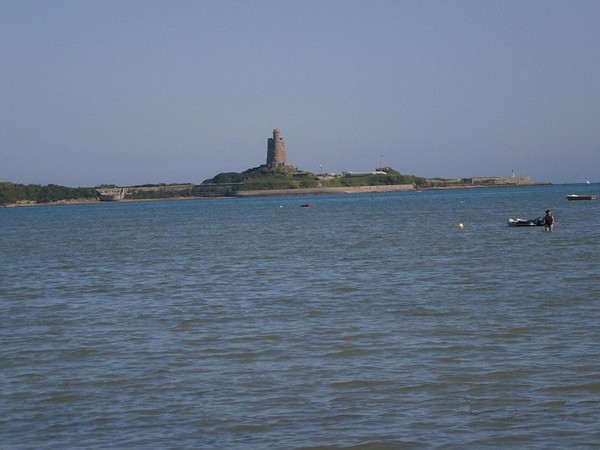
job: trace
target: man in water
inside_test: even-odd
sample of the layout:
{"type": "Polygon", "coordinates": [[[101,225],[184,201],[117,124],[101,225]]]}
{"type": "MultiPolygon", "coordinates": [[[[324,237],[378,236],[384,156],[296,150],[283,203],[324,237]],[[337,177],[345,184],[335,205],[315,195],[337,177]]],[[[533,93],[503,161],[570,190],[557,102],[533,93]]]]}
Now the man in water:
{"type": "Polygon", "coordinates": [[[544,230],[547,232],[553,232],[554,218],[551,211],[551,210],[546,210],[546,213],[544,217],[544,230]]]}

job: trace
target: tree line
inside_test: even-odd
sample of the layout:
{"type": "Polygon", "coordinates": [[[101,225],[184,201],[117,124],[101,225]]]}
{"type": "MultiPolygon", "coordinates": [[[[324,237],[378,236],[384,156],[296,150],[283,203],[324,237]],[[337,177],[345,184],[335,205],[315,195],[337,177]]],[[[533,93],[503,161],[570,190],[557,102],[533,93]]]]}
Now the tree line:
{"type": "Polygon", "coordinates": [[[96,198],[97,194],[95,188],[85,188],[81,187],[75,188],[66,187],[53,184],[46,185],[18,184],[7,182],[0,182],[0,205],[14,204],[20,202],[43,203],[47,203],[65,200],[96,198]]]}
{"type": "MultiPolygon", "coordinates": [[[[338,176],[325,179],[310,172],[296,172],[282,171],[264,166],[260,166],[241,173],[232,172],[222,173],[209,180],[205,180],[201,185],[191,185],[184,189],[171,189],[169,185],[146,185],[129,188],[127,194],[128,199],[168,198],[175,197],[203,197],[212,196],[235,195],[237,191],[250,190],[292,189],[322,187],[343,187],[372,185],[413,184],[418,187],[427,187],[431,184],[426,179],[410,175],[404,175],[388,167],[375,169],[380,173],[356,177],[350,177],[338,176]],[[136,187],[160,187],[161,189],[152,190],[136,189],[136,187]]],[[[51,184],[47,185],[17,184],[9,182],[0,182],[0,205],[20,203],[50,203],[64,200],[93,199],[98,197],[96,188],[82,187],[74,188],[51,184]]],[[[103,185],[99,188],[105,187],[117,188],[111,185],[103,185]]]]}

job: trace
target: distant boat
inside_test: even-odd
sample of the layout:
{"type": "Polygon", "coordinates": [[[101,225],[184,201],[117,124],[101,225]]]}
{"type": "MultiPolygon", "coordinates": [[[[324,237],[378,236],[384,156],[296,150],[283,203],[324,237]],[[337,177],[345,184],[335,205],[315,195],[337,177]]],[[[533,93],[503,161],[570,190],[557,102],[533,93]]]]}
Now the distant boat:
{"type": "Polygon", "coordinates": [[[586,180],[586,184],[589,184],[587,185],[591,184],[589,180],[586,180]]]}
{"type": "Polygon", "coordinates": [[[310,207],[315,206],[311,203],[304,203],[299,206],[303,207],[310,207]]]}
{"type": "Polygon", "coordinates": [[[597,196],[595,195],[580,195],[572,194],[566,196],[568,201],[579,200],[596,200],[597,196]]]}

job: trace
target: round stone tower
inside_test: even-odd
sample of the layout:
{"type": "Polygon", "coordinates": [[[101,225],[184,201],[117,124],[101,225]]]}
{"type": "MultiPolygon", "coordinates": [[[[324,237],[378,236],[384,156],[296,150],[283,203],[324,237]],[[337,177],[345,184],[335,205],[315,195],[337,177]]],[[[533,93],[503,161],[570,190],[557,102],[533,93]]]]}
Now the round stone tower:
{"type": "Polygon", "coordinates": [[[268,140],[267,159],[266,164],[270,167],[286,166],[290,163],[288,163],[284,139],[281,137],[280,130],[276,127],[273,131],[273,138],[269,138],[268,140]]]}

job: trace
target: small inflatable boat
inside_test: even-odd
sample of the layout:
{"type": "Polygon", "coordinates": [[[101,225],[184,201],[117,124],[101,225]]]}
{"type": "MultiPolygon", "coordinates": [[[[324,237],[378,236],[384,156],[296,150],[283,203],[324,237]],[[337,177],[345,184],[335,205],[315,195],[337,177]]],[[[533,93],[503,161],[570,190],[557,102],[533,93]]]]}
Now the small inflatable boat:
{"type": "Polygon", "coordinates": [[[582,195],[572,194],[566,196],[568,201],[579,200],[596,200],[596,195],[582,195]]]}
{"type": "Polygon", "coordinates": [[[542,217],[538,217],[535,219],[528,219],[514,218],[516,219],[510,218],[508,220],[508,226],[514,227],[531,226],[543,226],[544,224],[544,220],[542,217]]]}

